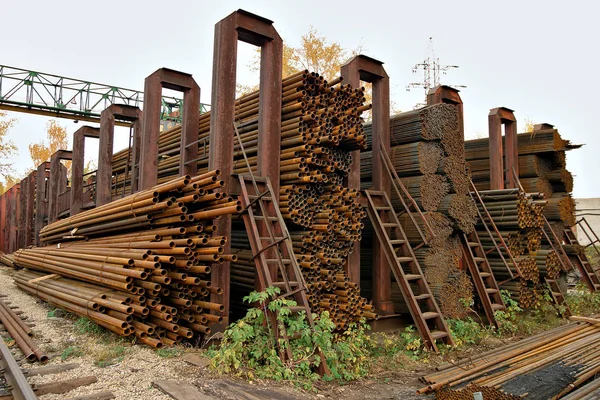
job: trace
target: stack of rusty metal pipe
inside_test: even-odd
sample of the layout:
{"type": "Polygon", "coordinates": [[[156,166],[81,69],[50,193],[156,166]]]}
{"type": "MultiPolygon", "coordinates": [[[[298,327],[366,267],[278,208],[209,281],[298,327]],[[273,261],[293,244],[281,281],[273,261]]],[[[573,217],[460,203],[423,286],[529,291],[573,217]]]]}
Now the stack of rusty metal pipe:
{"type": "MultiPolygon", "coordinates": [[[[419,249],[416,255],[444,315],[455,318],[469,310],[459,304],[469,304],[473,294],[468,291],[469,285],[463,285],[470,280],[459,268],[462,253],[458,234],[472,232],[476,221],[477,209],[469,194],[469,174],[464,157],[463,140],[459,126],[459,111],[456,106],[448,104],[437,104],[416,110],[395,115],[390,119],[390,158],[394,169],[405,187],[425,215],[435,237],[428,245],[419,249]],[[461,298],[463,294],[467,296],[466,302],[461,298]]],[[[373,157],[379,157],[379,152],[367,151],[361,153],[361,187],[366,190],[371,186],[373,157]]],[[[420,246],[423,241],[411,218],[404,214],[400,221],[412,246],[420,246]]],[[[364,262],[368,263],[365,269],[365,284],[369,284],[371,274],[367,267],[372,263],[372,245],[368,243],[361,247],[365,253],[364,262]]],[[[393,284],[393,297],[397,311],[407,310],[399,291],[393,284]]],[[[392,203],[397,212],[403,211],[400,200],[392,190],[392,203]]],[[[372,126],[368,123],[365,128],[369,150],[372,142],[372,126]]],[[[415,215],[416,224],[421,224],[419,215],[415,215]]],[[[429,232],[425,226],[420,226],[421,232],[429,232]]],[[[371,231],[367,236],[372,237],[371,231]]]]}
{"type": "MultiPolygon", "coordinates": [[[[342,186],[344,177],[348,174],[352,160],[351,151],[365,148],[366,143],[361,114],[372,107],[365,104],[364,89],[355,89],[342,83],[341,77],[328,82],[316,73],[302,71],[284,79],[282,83],[282,140],[280,146],[280,208],[293,238],[295,252],[299,262],[312,264],[315,271],[330,270],[335,275],[344,273],[342,268],[355,243],[361,239],[362,220],[367,215],[359,202],[359,192],[342,186]]],[[[239,98],[235,104],[235,123],[252,171],[256,171],[258,143],[258,114],[259,92],[254,92],[239,98]]],[[[160,134],[158,174],[160,182],[178,173],[181,126],[160,134]]],[[[372,307],[358,295],[358,288],[350,288],[354,296],[339,296],[358,300],[350,306],[340,303],[340,322],[342,326],[359,318],[372,315],[372,307]]],[[[210,113],[200,115],[198,163],[199,173],[204,172],[208,165],[210,122],[210,113]]],[[[309,297],[314,313],[326,309],[328,302],[321,301],[322,297],[336,295],[336,284],[313,283],[309,280],[309,297]]],[[[127,150],[113,155],[114,185],[129,186],[128,178],[125,173],[130,155],[127,150]]],[[[234,149],[234,173],[247,173],[248,168],[237,140],[234,149]]],[[[251,273],[240,270],[236,277],[247,291],[253,286],[251,273]]],[[[232,252],[250,250],[246,245],[238,247],[232,243],[232,252]]],[[[248,267],[248,263],[238,263],[234,268],[248,267]]],[[[244,232],[242,224],[233,224],[238,230],[244,232]]]]}
{"type": "Polygon", "coordinates": [[[222,289],[211,285],[210,270],[225,261],[236,261],[236,255],[222,253],[228,238],[215,235],[214,218],[241,212],[240,203],[223,192],[223,183],[219,179],[219,171],[212,171],[195,177],[184,176],[95,209],[87,211],[49,225],[42,230],[41,237],[48,244],[44,247],[21,249],[14,253],[15,264],[28,269],[16,278],[19,287],[73,313],[87,317],[115,333],[126,336],[134,335],[142,342],[155,347],[160,347],[199,335],[210,333],[210,324],[222,322],[224,305],[208,301],[211,293],[222,293],[222,289]]]}
{"type": "MultiPolygon", "coordinates": [[[[563,138],[556,129],[546,129],[533,132],[517,134],[518,143],[519,177],[521,184],[526,192],[543,194],[548,203],[545,209],[544,214],[553,227],[558,237],[562,238],[564,234],[564,227],[574,226],[575,220],[574,214],[575,204],[570,192],[573,188],[573,176],[566,168],[566,151],[580,147],[563,138]]],[[[481,190],[486,190],[490,188],[489,156],[489,142],[487,138],[465,141],[465,154],[471,170],[476,187],[481,190]]]]}
{"type": "Polygon", "coordinates": [[[0,321],[6,330],[29,361],[33,361],[37,360],[41,362],[46,362],[48,359],[47,355],[39,349],[38,345],[31,339],[33,333],[30,327],[2,300],[0,300],[0,321]]]}
{"type": "MultiPolygon", "coordinates": [[[[560,399],[591,381],[590,385],[597,385],[597,381],[592,381],[600,371],[600,352],[590,350],[600,347],[600,320],[591,318],[570,317],[575,320],[587,322],[564,325],[509,345],[498,348],[471,358],[440,366],[437,371],[421,378],[427,385],[417,392],[422,393],[440,391],[436,398],[447,399],[464,399],[460,391],[453,391],[453,387],[470,384],[478,388],[506,389],[511,391],[513,396],[520,398],[533,390],[546,371],[553,370],[555,374],[564,371],[560,376],[570,382],[552,388],[545,398],[560,399]],[[519,379],[520,384],[511,386],[511,381],[519,379]],[[522,379],[525,375],[532,379],[522,379]]],[[[506,393],[490,393],[486,399],[510,399],[506,393]]],[[[571,398],[583,398],[576,396],[571,398]]]]}

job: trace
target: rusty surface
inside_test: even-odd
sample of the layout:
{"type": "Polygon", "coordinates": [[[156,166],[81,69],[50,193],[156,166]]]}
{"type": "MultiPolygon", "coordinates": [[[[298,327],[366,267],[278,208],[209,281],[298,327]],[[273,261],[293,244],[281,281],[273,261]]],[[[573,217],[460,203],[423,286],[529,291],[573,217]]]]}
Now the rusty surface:
{"type": "Polygon", "coordinates": [[[72,160],[72,151],[63,150],[59,150],[53,154],[52,154],[50,162],[50,176],[48,196],[48,223],[52,223],[58,219],[59,209],[59,195],[66,190],[67,186],[66,168],[62,165],[61,160],[72,160]]]}
{"type": "Polygon", "coordinates": [[[81,126],[73,135],[72,173],[71,184],[70,215],[76,215],[81,211],[83,204],[83,177],[85,153],[85,138],[99,138],[99,130],[100,129],[88,126],[81,126]]]}
{"type": "Polygon", "coordinates": [[[427,105],[431,105],[443,103],[455,105],[459,108],[459,127],[461,134],[464,140],[464,134],[463,103],[458,90],[449,86],[441,85],[434,88],[431,88],[427,96],[427,105]]]}
{"type": "Polygon", "coordinates": [[[25,235],[27,205],[28,181],[27,177],[22,180],[20,184],[19,203],[18,226],[17,248],[21,248],[25,246],[25,235]]]}
{"type": "Polygon", "coordinates": [[[158,150],[158,145],[160,130],[160,124],[162,93],[162,88],[180,91],[184,93],[182,122],[180,175],[196,175],[197,165],[193,162],[187,162],[196,158],[198,149],[197,138],[200,101],[200,88],[190,74],[185,73],[165,68],[160,68],[145,79],[144,98],[144,113],[142,126],[141,147],[141,152],[139,160],[139,189],[144,190],[155,186],[157,182],[158,150]]]}
{"type": "Polygon", "coordinates": [[[34,216],[35,198],[36,180],[37,172],[33,170],[26,179],[28,180],[27,187],[27,197],[25,217],[25,233],[24,246],[26,247],[32,245],[34,241],[33,235],[34,229],[34,216]]]}
{"type": "Polygon", "coordinates": [[[49,178],[50,168],[50,162],[44,162],[38,166],[36,178],[36,200],[35,204],[36,214],[34,232],[34,241],[36,245],[40,246],[39,231],[46,225],[47,209],[47,179],[49,178]]]}
{"type": "MultiPolygon", "coordinates": [[[[389,79],[382,62],[360,54],[341,67],[342,79],[352,86],[358,88],[361,81],[370,82],[373,86],[373,106],[372,110],[373,132],[373,149],[379,149],[383,145],[386,151],[390,152],[390,121],[389,79]]],[[[391,301],[391,270],[385,259],[381,245],[378,240],[374,238],[373,271],[373,301],[378,312],[393,312],[393,305],[391,301]]],[[[382,164],[382,158],[374,156],[372,160],[373,164],[373,174],[372,179],[374,189],[384,191],[390,195],[390,182],[382,164]]],[[[360,246],[358,242],[353,252],[348,259],[347,272],[352,282],[360,283],[360,246]]],[[[352,151],[353,163],[347,181],[347,186],[360,191],[360,151],[352,151]]]]}
{"type": "Polygon", "coordinates": [[[518,161],[517,128],[516,120],[513,110],[503,107],[491,109],[488,117],[489,135],[490,169],[490,189],[494,190],[499,189],[504,189],[506,184],[509,188],[513,188],[517,187],[513,172],[513,168],[518,176],[518,161]],[[505,128],[505,138],[503,147],[502,130],[502,124],[505,128]]]}
{"type": "MultiPolygon", "coordinates": [[[[210,133],[209,150],[210,148],[209,170],[218,169],[222,171],[226,186],[231,187],[233,168],[235,92],[236,78],[237,46],[238,40],[261,47],[258,156],[259,162],[258,173],[275,177],[279,176],[279,152],[281,117],[281,94],[282,40],[270,21],[266,19],[242,10],[238,10],[217,23],[215,27],[210,133]]],[[[212,282],[214,286],[222,287],[226,295],[213,293],[210,301],[224,304],[227,316],[229,305],[230,264],[226,263],[212,273],[212,282]]],[[[231,236],[231,216],[226,216],[217,221],[218,235],[231,236]]],[[[272,181],[274,191],[279,191],[279,179],[272,181]]],[[[229,242],[225,247],[225,252],[231,251],[229,242]]]]}
{"type": "Polygon", "coordinates": [[[96,206],[104,205],[111,201],[112,166],[111,166],[113,150],[114,137],[115,117],[132,122],[133,133],[132,154],[132,168],[131,193],[137,192],[138,182],[137,166],[139,165],[140,153],[140,129],[142,114],[141,110],[136,107],[124,105],[117,105],[113,104],[105,109],[101,114],[100,134],[97,178],[96,201],[96,206]]]}

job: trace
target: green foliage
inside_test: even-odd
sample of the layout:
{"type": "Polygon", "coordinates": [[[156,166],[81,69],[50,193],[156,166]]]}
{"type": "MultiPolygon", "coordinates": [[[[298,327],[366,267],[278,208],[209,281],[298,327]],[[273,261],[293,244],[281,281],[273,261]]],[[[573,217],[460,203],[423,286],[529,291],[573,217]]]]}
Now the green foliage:
{"type": "Polygon", "coordinates": [[[183,350],[176,348],[170,347],[172,348],[163,348],[156,351],[157,355],[164,358],[171,358],[180,356],[183,352],[183,350]]]}
{"type": "Polygon", "coordinates": [[[447,319],[447,322],[454,340],[455,347],[460,348],[466,345],[478,344],[484,339],[490,336],[490,329],[485,327],[484,327],[470,317],[463,320],[457,319],[447,319]]]}
{"type": "Polygon", "coordinates": [[[73,327],[76,333],[83,334],[87,333],[89,334],[102,335],[107,332],[104,328],[89,319],[85,317],[82,317],[76,320],[73,327]]]}
{"type": "Polygon", "coordinates": [[[505,310],[498,310],[494,312],[494,316],[498,324],[497,334],[501,336],[508,335],[514,335],[518,330],[517,320],[520,314],[523,310],[519,307],[517,302],[510,297],[510,292],[502,289],[500,292],[506,308],[505,310]]]}
{"type": "Polygon", "coordinates": [[[597,314],[600,309],[600,292],[590,292],[586,285],[582,283],[579,283],[574,291],[566,295],[565,299],[572,313],[572,314],[586,316],[597,314]]]}
{"type": "Polygon", "coordinates": [[[61,360],[64,361],[70,358],[79,357],[83,356],[84,354],[82,350],[79,347],[75,346],[68,346],[61,354],[61,360]]]}
{"type": "Polygon", "coordinates": [[[94,364],[99,367],[102,368],[117,364],[123,361],[126,352],[126,348],[122,345],[118,345],[113,347],[103,347],[101,351],[95,354],[95,359],[94,364]]]}
{"type": "Polygon", "coordinates": [[[295,301],[285,298],[277,298],[280,288],[270,287],[263,292],[253,292],[244,298],[246,302],[259,305],[258,307],[249,309],[245,317],[229,326],[225,333],[219,348],[211,347],[208,354],[213,357],[211,367],[221,373],[233,373],[251,378],[269,378],[278,381],[290,381],[307,389],[311,389],[314,381],[319,380],[319,375],[315,372],[321,361],[318,351],[322,351],[331,373],[323,379],[332,380],[348,381],[364,376],[368,372],[372,342],[365,332],[368,327],[363,323],[351,325],[349,329],[342,333],[334,333],[335,324],[330,320],[328,312],[323,312],[316,320],[312,330],[304,313],[292,313],[290,307],[296,306],[295,301]],[[280,339],[276,344],[273,333],[272,321],[266,316],[267,309],[277,313],[277,323],[280,331],[285,331],[289,338],[289,349],[285,340],[280,339]],[[291,357],[282,362],[280,352],[290,352],[291,357]]]}

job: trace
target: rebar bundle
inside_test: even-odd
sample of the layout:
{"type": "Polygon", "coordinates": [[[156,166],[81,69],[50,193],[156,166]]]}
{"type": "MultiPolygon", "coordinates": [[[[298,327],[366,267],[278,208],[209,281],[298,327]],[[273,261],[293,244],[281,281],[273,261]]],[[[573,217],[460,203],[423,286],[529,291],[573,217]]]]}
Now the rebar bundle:
{"type": "Polygon", "coordinates": [[[599,356],[597,351],[591,351],[600,345],[600,320],[580,317],[570,317],[575,320],[590,322],[565,325],[506,346],[501,347],[460,361],[438,367],[437,371],[421,378],[428,385],[417,392],[422,393],[437,391],[439,399],[454,399],[473,398],[473,392],[481,391],[485,399],[507,399],[520,398],[535,393],[536,398],[553,398],[558,399],[581,387],[585,388],[589,386],[591,390],[582,390],[579,396],[563,397],[577,399],[597,388],[597,381],[593,380],[600,370],[599,356]],[[540,378],[547,371],[561,378],[554,382],[548,382],[540,378]],[[452,388],[467,384],[466,389],[454,390],[452,388]],[[543,389],[542,393],[535,392],[543,389]],[[544,382],[542,387],[539,382],[544,382]]]}
{"type": "Polygon", "coordinates": [[[16,281],[20,288],[70,312],[87,317],[105,328],[124,336],[134,335],[142,342],[157,348],[197,336],[210,333],[210,325],[222,321],[223,304],[209,302],[210,293],[222,293],[222,288],[212,286],[210,274],[212,268],[225,261],[235,261],[238,256],[222,253],[228,238],[214,235],[213,220],[220,216],[241,212],[240,203],[221,191],[223,184],[219,179],[219,170],[192,177],[186,176],[177,178],[152,188],[46,226],[40,234],[45,243],[55,243],[44,247],[21,249],[14,253],[14,263],[28,269],[42,272],[25,271],[17,276],[16,281]]]}

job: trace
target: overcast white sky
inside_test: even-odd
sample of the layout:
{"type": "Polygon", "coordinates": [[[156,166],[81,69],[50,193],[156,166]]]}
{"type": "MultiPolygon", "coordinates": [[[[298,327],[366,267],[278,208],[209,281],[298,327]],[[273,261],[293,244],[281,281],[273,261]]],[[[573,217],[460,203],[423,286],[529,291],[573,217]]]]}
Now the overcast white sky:
{"type": "MultiPolygon", "coordinates": [[[[435,51],[442,63],[461,66],[442,78],[442,83],[468,85],[461,93],[464,104],[466,137],[487,136],[487,116],[490,108],[504,106],[514,109],[521,127],[526,119],[554,124],[565,138],[587,145],[568,154],[568,167],[575,176],[574,197],[600,197],[597,175],[600,169],[597,95],[600,91],[596,70],[600,57],[598,52],[600,7],[593,1],[470,1],[341,1],[299,2],[258,0],[246,1],[119,1],[107,0],[100,2],[31,0],[26,3],[2,0],[0,6],[0,64],[134,89],[143,90],[143,79],[161,66],[192,73],[202,90],[202,102],[210,103],[214,24],[235,10],[242,8],[273,20],[280,35],[294,46],[311,25],[328,38],[349,49],[362,45],[364,54],[383,61],[391,80],[392,99],[401,110],[409,110],[424,97],[420,90],[405,91],[406,84],[423,78],[411,72],[413,66],[428,56],[428,37],[434,36],[435,51]]],[[[22,114],[11,114],[20,120],[9,136],[18,144],[20,155],[14,162],[19,173],[33,167],[26,145],[44,138],[47,118],[22,114]]],[[[251,46],[240,45],[240,59],[238,63],[238,82],[252,85],[255,76],[243,70],[252,56],[251,46]]],[[[70,135],[80,126],[70,121],[62,120],[70,135]]],[[[97,147],[89,144],[86,158],[96,158],[97,147]]],[[[127,143],[123,132],[115,145],[122,148],[127,143]]]]}

